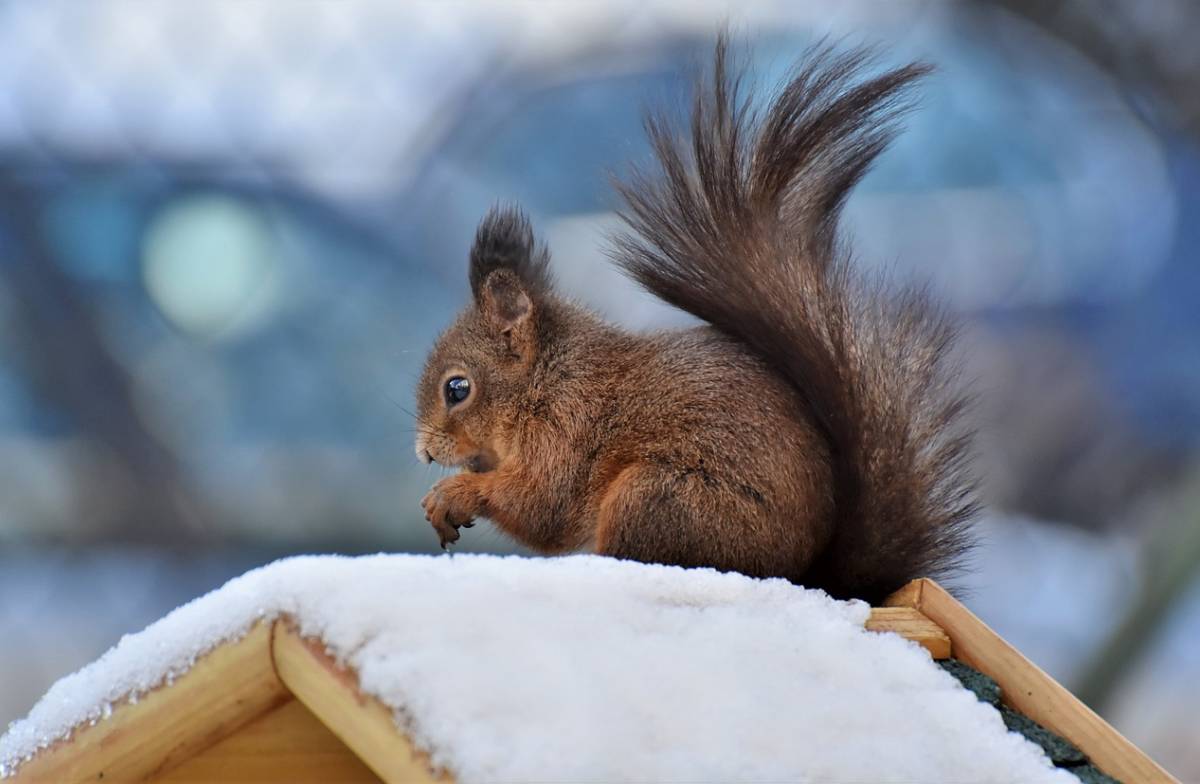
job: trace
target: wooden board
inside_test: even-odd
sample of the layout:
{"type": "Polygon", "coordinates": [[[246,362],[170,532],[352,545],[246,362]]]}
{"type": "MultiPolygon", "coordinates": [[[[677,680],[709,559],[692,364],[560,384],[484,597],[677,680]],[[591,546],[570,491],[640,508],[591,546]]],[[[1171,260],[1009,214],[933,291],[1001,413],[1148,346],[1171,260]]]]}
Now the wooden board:
{"type": "Polygon", "coordinates": [[[297,700],[292,699],[279,707],[256,719],[225,739],[185,761],[154,781],[158,784],[210,784],[214,782],[238,782],[242,784],[264,784],[268,782],[288,782],[292,784],[321,784],[325,782],[340,782],[344,784],[377,784],[380,780],[350,749],[335,736],[297,700]]]}
{"type": "Polygon", "coordinates": [[[222,645],[200,658],[188,672],[132,704],[117,705],[109,719],[76,729],[71,738],[43,750],[17,770],[14,782],[171,781],[330,781],[449,782],[449,777],[433,775],[427,756],[417,752],[395,724],[389,708],[359,692],[354,674],[338,668],[319,643],[301,639],[284,620],[256,626],[243,639],[222,645]]]}
{"type": "Polygon", "coordinates": [[[950,639],[943,629],[918,610],[911,607],[886,607],[884,608],[872,608],[865,628],[870,631],[895,633],[919,644],[926,649],[935,661],[951,657],[952,644],[950,639]]]}
{"type": "Polygon", "coordinates": [[[354,674],[340,667],[325,651],[321,641],[303,638],[288,623],[278,622],[274,631],[273,655],[279,677],[291,692],[382,779],[390,784],[452,781],[447,775],[434,775],[427,756],[416,750],[408,739],[397,727],[391,710],[375,699],[361,693],[354,674]]]}
{"type": "Polygon", "coordinates": [[[276,676],[270,653],[270,624],[259,624],[239,641],[222,645],[197,661],[184,676],[141,697],[137,703],[118,705],[110,717],[96,724],[76,729],[72,737],[43,750],[17,770],[14,782],[49,782],[142,781],[166,770],[219,741],[237,729],[288,700],[290,696],[276,676]]]}
{"type": "Polygon", "coordinates": [[[1072,742],[1103,771],[1127,784],[1158,782],[1177,782],[1173,777],[1064,688],[1027,659],[932,580],[921,579],[907,585],[887,600],[884,604],[917,609],[944,630],[952,641],[955,657],[990,676],[999,683],[1006,704],[1072,742]]]}

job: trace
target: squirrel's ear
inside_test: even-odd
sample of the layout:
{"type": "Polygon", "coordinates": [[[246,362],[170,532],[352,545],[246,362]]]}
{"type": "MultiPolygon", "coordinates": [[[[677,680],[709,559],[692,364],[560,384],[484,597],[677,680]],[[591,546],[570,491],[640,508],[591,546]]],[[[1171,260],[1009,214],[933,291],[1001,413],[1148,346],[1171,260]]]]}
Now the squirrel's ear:
{"type": "Polygon", "coordinates": [[[532,360],[536,347],[535,310],[550,294],[552,286],[549,273],[549,255],[546,249],[535,240],[530,222],[522,211],[515,207],[494,207],[485,217],[478,228],[470,256],[470,283],[477,306],[501,336],[511,354],[526,362],[532,360]]]}
{"type": "Polygon", "coordinates": [[[491,272],[481,285],[477,301],[478,307],[500,336],[510,354],[526,362],[532,359],[536,348],[536,332],[534,324],[534,303],[524,285],[510,270],[502,269],[491,272]]]}
{"type": "Polygon", "coordinates": [[[469,280],[476,303],[481,303],[483,285],[494,272],[501,270],[509,271],[520,283],[532,300],[550,292],[552,285],[549,272],[549,254],[545,247],[536,241],[529,220],[518,207],[498,206],[491,209],[479,225],[470,254],[469,280]]]}

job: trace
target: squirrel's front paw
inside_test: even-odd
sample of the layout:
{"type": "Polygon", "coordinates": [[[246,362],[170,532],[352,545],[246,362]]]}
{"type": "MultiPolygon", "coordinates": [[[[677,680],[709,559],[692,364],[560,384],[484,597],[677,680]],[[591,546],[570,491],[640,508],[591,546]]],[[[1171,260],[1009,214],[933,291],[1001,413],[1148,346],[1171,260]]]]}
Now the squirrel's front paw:
{"type": "Polygon", "coordinates": [[[466,473],[439,480],[421,502],[427,519],[438,534],[442,548],[459,539],[459,527],[472,527],[474,519],[482,513],[482,499],[473,482],[474,476],[466,473]]]}

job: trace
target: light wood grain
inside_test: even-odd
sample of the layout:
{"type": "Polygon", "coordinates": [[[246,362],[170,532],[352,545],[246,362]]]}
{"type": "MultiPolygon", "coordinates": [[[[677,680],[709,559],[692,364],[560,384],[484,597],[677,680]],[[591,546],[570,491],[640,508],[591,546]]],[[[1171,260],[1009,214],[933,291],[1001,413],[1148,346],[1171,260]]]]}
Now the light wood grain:
{"type": "Polygon", "coordinates": [[[78,727],[70,738],[43,750],[16,771],[15,782],[51,782],[140,781],[151,778],[210,746],[290,698],[280,681],[275,676],[270,651],[270,625],[261,623],[239,641],[220,646],[200,659],[184,676],[141,697],[137,703],[117,706],[110,717],[92,726],[78,727]]]}
{"type": "Polygon", "coordinates": [[[201,752],[154,780],[156,784],[210,784],[214,782],[238,782],[242,784],[264,784],[271,782],[294,784],[321,784],[325,782],[340,782],[344,784],[377,784],[380,780],[350,749],[335,736],[297,700],[293,699],[248,724],[215,745],[201,752]]]}
{"type": "Polygon", "coordinates": [[[909,584],[888,599],[884,604],[917,609],[942,628],[951,638],[955,657],[995,679],[1000,686],[1006,704],[1072,742],[1103,771],[1127,784],[1177,781],[1173,777],[1064,688],[1021,654],[932,580],[922,579],[909,584]]]}
{"type": "Polygon", "coordinates": [[[926,649],[935,661],[951,657],[952,644],[950,639],[943,629],[918,610],[911,607],[886,607],[884,608],[872,608],[865,628],[870,631],[894,633],[919,644],[926,649]]]}
{"type": "Polygon", "coordinates": [[[382,779],[390,784],[425,782],[450,782],[448,776],[436,776],[431,769],[427,755],[417,751],[409,740],[397,727],[391,711],[376,699],[363,694],[358,688],[356,676],[336,664],[319,641],[303,638],[287,623],[279,622],[274,631],[273,655],[280,679],[295,696],[382,779]]]}

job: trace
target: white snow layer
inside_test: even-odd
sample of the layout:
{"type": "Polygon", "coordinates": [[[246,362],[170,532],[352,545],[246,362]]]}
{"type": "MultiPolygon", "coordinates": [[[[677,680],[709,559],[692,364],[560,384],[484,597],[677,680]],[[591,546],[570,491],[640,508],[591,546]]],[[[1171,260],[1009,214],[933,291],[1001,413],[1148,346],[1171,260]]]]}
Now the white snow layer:
{"type": "Polygon", "coordinates": [[[105,719],[117,705],[181,676],[205,651],[245,633],[259,619],[291,614],[305,635],[318,635],[338,660],[358,671],[362,689],[395,709],[398,722],[459,781],[833,781],[1074,782],[1074,776],[1054,769],[1038,747],[1006,730],[999,715],[936,666],[921,648],[897,636],[863,631],[868,607],[779,581],[581,556],[554,559],[478,556],[437,557],[394,555],[353,558],[330,556],[290,558],[250,572],[122,640],[99,660],[60,681],[0,739],[0,772],[12,773],[22,760],[80,726],[105,719]]]}

